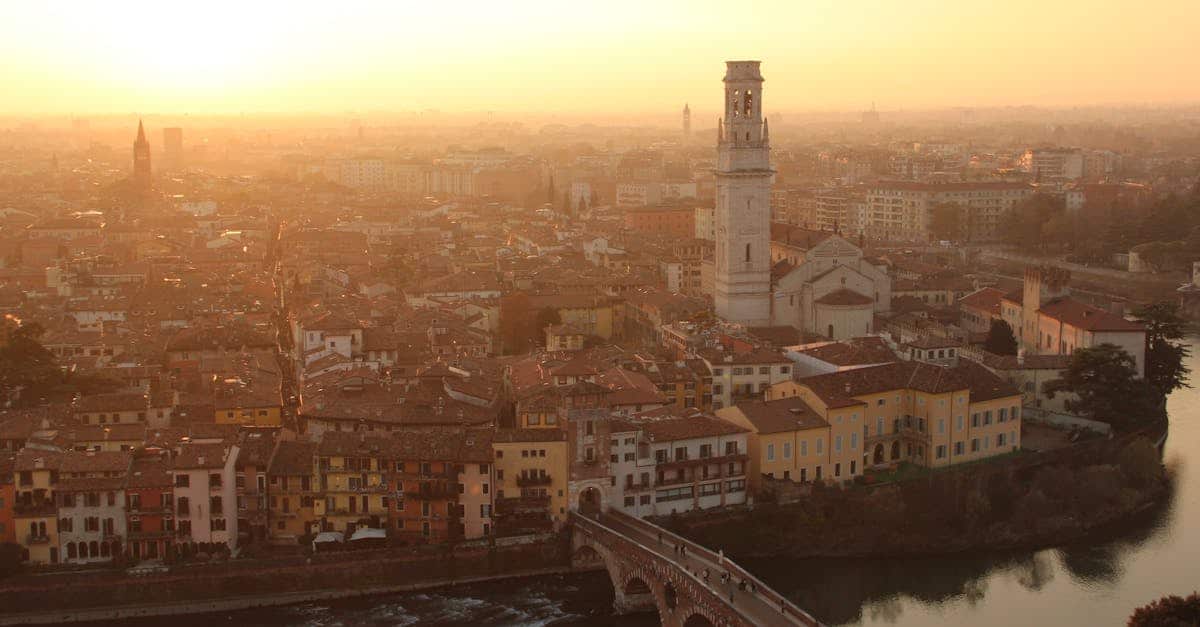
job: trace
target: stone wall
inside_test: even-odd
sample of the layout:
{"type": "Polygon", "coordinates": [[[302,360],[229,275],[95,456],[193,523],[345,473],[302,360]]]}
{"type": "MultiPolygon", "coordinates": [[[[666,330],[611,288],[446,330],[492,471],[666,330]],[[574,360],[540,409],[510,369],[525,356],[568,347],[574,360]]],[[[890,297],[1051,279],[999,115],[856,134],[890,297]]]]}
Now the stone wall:
{"type": "Polygon", "coordinates": [[[477,542],[458,545],[344,552],[259,560],[241,560],[225,563],[174,566],[167,572],[137,577],[116,569],[47,575],[23,575],[0,582],[0,606],[8,614],[147,604],[194,602],[255,596],[294,595],[298,603],[306,592],[326,594],[341,589],[351,594],[356,590],[412,585],[433,581],[448,582],[491,576],[543,572],[547,569],[569,567],[569,539],[560,533],[493,545],[477,542]]]}

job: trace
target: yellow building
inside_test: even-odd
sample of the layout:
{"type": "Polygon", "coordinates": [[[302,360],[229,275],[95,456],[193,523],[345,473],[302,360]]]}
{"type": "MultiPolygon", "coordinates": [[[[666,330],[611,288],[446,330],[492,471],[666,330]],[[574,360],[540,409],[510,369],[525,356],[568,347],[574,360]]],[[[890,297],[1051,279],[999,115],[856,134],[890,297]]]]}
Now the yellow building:
{"type": "Polygon", "coordinates": [[[826,444],[830,432],[829,423],[797,396],[770,401],[749,401],[717,410],[716,416],[750,430],[747,439],[749,466],[747,473],[752,491],[757,492],[761,487],[763,476],[803,483],[822,478],[830,459],[826,444]]]}
{"type": "Polygon", "coordinates": [[[321,530],[346,532],[347,537],[360,527],[383,528],[387,524],[389,508],[388,486],[385,477],[385,459],[391,456],[388,441],[379,437],[366,437],[359,433],[328,432],[323,435],[318,447],[318,460],[319,498],[314,499],[314,517],[320,520],[321,530]]]}
{"type": "Polygon", "coordinates": [[[62,558],[59,551],[57,505],[54,500],[54,491],[63,457],[63,453],[25,449],[17,453],[13,468],[13,481],[15,488],[15,500],[13,508],[13,523],[17,544],[21,547],[23,561],[33,564],[58,564],[62,558]]]}
{"type": "Polygon", "coordinates": [[[318,445],[314,442],[285,440],[277,443],[268,468],[269,518],[268,533],[273,543],[292,545],[305,535],[320,530],[316,513],[316,504],[320,496],[317,489],[319,484],[316,473],[318,445]]]}
{"type": "Polygon", "coordinates": [[[557,529],[565,522],[568,508],[568,458],[566,433],[558,428],[498,429],[492,439],[495,474],[495,510],[493,514],[496,535],[511,535],[557,529]]]}
{"type": "Polygon", "coordinates": [[[263,427],[274,427],[282,425],[279,379],[250,382],[234,378],[214,382],[214,421],[218,424],[232,424],[263,427]]]}
{"type": "Polygon", "coordinates": [[[1015,387],[975,363],[964,361],[948,368],[919,362],[901,362],[843,371],[775,384],[765,394],[768,401],[797,398],[828,424],[828,436],[821,446],[828,447],[829,460],[822,474],[823,478],[846,480],[861,474],[864,467],[884,466],[904,461],[928,467],[940,467],[980,459],[1017,450],[1020,444],[1020,393],[1015,387]]]}

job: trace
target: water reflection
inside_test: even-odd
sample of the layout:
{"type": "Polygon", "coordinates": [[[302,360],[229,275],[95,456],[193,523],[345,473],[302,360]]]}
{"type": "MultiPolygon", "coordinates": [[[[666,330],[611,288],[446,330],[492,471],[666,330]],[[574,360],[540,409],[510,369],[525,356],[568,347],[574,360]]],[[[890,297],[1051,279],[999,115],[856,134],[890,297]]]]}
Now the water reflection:
{"type": "MultiPolygon", "coordinates": [[[[745,565],[828,624],[921,624],[952,623],[945,611],[970,616],[973,625],[1008,625],[1015,621],[1002,608],[1021,601],[1021,597],[1067,586],[1084,592],[1109,590],[1122,585],[1127,573],[1126,561],[1141,554],[1149,546],[1163,544],[1165,531],[1173,520],[1176,484],[1168,501],[1121,528],[1110,529],[1090,541],[1050,550],[984,555],[955,555],[920,558],[858,559],[827,558],[796,560],[751,560],[745,565]]],[[[1094,624],[1087,620],[1059,624],[1094,624]]]]}

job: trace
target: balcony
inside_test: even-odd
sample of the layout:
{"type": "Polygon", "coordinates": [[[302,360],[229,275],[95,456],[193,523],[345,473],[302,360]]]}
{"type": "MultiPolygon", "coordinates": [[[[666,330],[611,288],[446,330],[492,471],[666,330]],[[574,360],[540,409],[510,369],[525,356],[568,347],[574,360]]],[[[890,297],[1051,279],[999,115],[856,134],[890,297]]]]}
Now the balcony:
{"type": "Polygon", "coordinates": [[[407,490],[404,492],[405,498],[421,500],[436,500],[452,498],[458,494],[457,487],[453,487],[447,484],[441,483],[442,484],[423,485],[414,490],[407,490]]]}
{"type": "Polygon", "coordinates": [[[717,456],[693,458],[678,460],[670,460],[656,463],[657,469],[667,470],[696,467],[711,464],[719,464],[724,465],[731,462],[744,462],[748,461],[748,454],[740,453],[717,456]]]}
{"type": "Polygon", "coordinates": [[[552,484],[552,477],[549,475],[533,476],[535,475],[518,475],[516,482],[519,487],[542,486],[548,486],[552,484]]]}
{"type": "Polygon", "coordinates": [[[532,514],[545,514],[550,506],[550,496],[531,496],[529,497],[516,497],[497,499],[494,515],[498,517],[509,516],[518,516],[532,514]]]}
{"type": "Polygon", "coordinates": [[[42,500],[44,501],[24,502],[19,501],[13,504],[13,511],[16,517],[57,516],[57,510],[53,501],[49,500],[42,500]]]}
{"type": "Polygon", "coordinates": [[[46,535],[37,535],[31,534],[26,536],[26,545],[30,546],[34,545],[49,544],[49,537],[46,535]]]}

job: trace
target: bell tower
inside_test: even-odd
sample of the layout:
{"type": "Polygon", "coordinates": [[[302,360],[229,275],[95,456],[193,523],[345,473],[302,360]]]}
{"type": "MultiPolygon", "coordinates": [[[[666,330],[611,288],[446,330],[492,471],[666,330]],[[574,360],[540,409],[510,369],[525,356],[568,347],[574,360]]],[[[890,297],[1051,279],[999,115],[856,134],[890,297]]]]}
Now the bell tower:
{"type": "Polygon", "coordinates": [[[139,121],[137,136],[133,145],[133,181],[139,192],[148,192],[152,186],[150,145],[146,138],[144,128],[141,120],[139,121]]]}
{"type": "Polygon", "coordinates": [[[717,315],[724,319],[750,326],[769,325],[771,320],[770,249],[770,190],[773,173],[769,159],[769,131],[762,112],[762,79],[759,61],[728,61],[725,78],[724,117],[718,122],[715,221],[716,225],[714,301],[717,315]]]}

